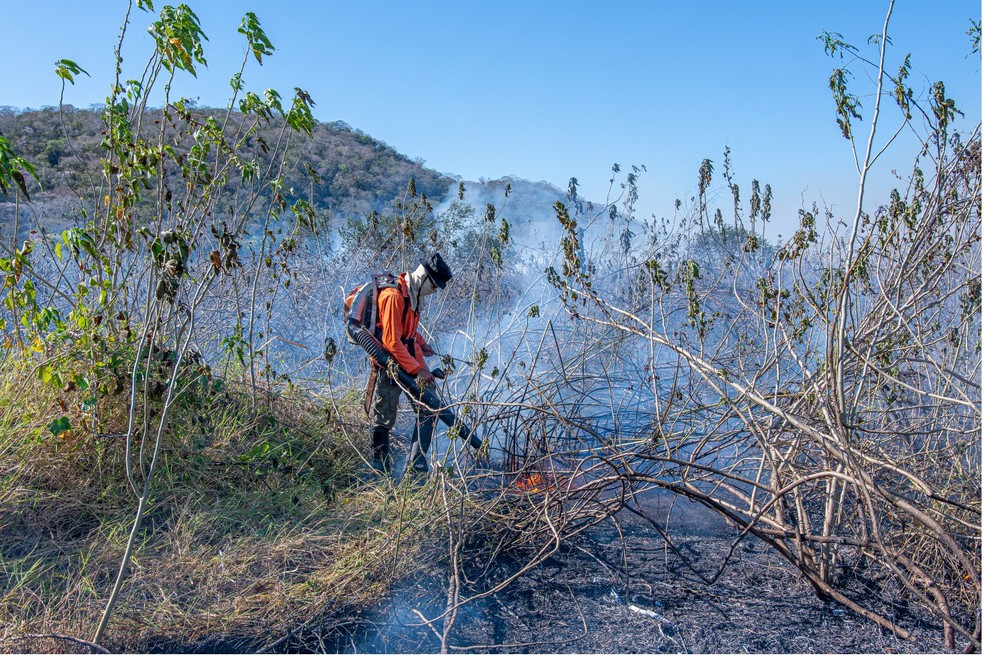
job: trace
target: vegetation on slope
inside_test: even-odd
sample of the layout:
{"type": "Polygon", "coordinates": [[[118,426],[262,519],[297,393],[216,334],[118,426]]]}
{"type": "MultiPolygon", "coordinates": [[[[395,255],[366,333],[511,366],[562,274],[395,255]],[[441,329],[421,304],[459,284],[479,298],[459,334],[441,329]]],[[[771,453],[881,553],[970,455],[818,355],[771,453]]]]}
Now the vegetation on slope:
{"type": "MultiPolygon", "coordinates": [[[[326,222],[386,211],[403,198],[408,183],[412,178],[418,191],[437,203],[446,195],[452,180],[399,153],[389,146],[341,122],[325,123],[314,121],[309,135],[288,145],[283,177],[283,189],[291,190],[290,199],[303,198],[318,212],[318,220],[326,222]]],[[[38,180],[28,179],[28,187],[37,212],[49,207],[48,220],[65,220],[59,213],[67,209],[80,193],[87,193],[102,176],[106,125],[101,110],[87,110],[65,107],[23,111],[0,107],[0,131],[19,155],[34,164],[38,180]]],[[[276,126],[264,123],[237,146],[245,151],[275,148],[279,137],[276,126]]],[[[151,139],[160,122],[161,109],[148,108],[144,117],[134,119],[143,126],[142,137],[151,139]]],[[[188,107],[198,124],[209,118],[223,120],[227,110],[188,107]]],[[[187,149],[193,142],[193,132],[174,136],[173,147],[187,149]]],[[[241,111],[233,111],[229,120],[231,125],[240,125],[244,117],[241,111]]],[[[177,171],[168,171],[167,182],[172,187],[180,181],[177,171]]],[[[13,194],[0,191],[0,203],[12,202],[13,194]]],[[[229,190],[236,183],[229,181],[229,190]]]]}
{"type": "MultiPolygon", "coordinates": [[[[167,430],[143,522],[138,528],[132,570],[103,643],[118,651],[141,652],[168,644],[173,649],[232,648],[250,651],[268,647],[306,625],[325,629],[380,597],[394,580],[408,572],[435,538],[433,488],[395,488],[361,482],[356,474],[362,463],[352,431],[361,427],[356,419],[301,400],[275,399],[260,413],[252,412],[243,389],[195,371],[184,372],[187,388],[167,430]]],[[[133,522],[132,498],[122,464],[126,460],[124,415],[102,435],[76,429],[53,436],[45,420],[61,397],[23,369],[5,374],[0,413],[0,550],[2,554],[0,612],[5,650],[59,652],[72,649],[72,643],[34,636],[58,635],[87,636],[98,623],[133,522]]]]}

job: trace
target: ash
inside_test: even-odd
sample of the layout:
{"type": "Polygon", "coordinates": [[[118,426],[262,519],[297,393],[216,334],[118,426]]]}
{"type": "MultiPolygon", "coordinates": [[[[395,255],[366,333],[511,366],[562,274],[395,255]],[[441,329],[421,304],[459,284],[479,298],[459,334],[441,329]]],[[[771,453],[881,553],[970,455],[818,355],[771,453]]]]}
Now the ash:
{"type": "MultiPolygon", "coordinates": [[[[732,551],[736,533],[712,513],[695,504],[657,500],[652,503],[672,506],[661,509],[677,554],[647,522],[623,510],[615,519],[564,543],[556,553],[498,593],[463,605],[447,641],[450,653],[942,653],[942,631],[920,609],[907,605],[902,597],[867,588],[860,579],[850,584],[892,609],[895,621],[913,632],[913,641],[906,641],[833,602],[821,602],[794,568],[755,538],[746,538],[732,551]]],[[[428,574],[404,583],[386,602],[341,627],[335,624],[331,641],[297,641],[291,650],[348,653],[438,653],[441,648],[442,619],[428,627],[420,617],[435,618],[445,610],[448,574],[435,565],[428,574]]],[[[484,572],[467,572],[471,595],[523,568],[521,559],[501,558],[484,572]]]]}

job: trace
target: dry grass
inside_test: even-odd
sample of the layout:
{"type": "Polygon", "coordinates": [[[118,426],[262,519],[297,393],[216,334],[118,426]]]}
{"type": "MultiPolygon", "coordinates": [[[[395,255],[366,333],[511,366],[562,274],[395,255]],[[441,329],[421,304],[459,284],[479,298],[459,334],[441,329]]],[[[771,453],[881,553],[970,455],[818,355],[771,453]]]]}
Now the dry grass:
{"type": "MultiPolygon", "coordinates": [[[[362,432],[354,415],[329,413],[313,401],[277,399],[259,417],[250,414],[236,393],[210,391],[190,400],[177,415],[155,485],[152,504],[143,521],[131,571],[103,645],[121,651],[187,650],[206,645],[253,651],[272,647],[295,631],[315,623],[329,626],[384,596],[390,585],[415,567],[424,551],[436,544],[443,530],[431,486],[407,487],[360,479],[361,458],[354,446],[362,432]]],[[[22,371],[19,381],[8,375],[0,386],[0,628],[0,650],[10,652],[63,652],[88,648],[65,639],[28,637],[54,634],[88,639],[98,623],[131,527],[135,502],[124,477],[124,444],[122,438],[99,438],[80,432],[56,440],[46,428],[58,403],[55,394],[37,388],[22,371]]]]}

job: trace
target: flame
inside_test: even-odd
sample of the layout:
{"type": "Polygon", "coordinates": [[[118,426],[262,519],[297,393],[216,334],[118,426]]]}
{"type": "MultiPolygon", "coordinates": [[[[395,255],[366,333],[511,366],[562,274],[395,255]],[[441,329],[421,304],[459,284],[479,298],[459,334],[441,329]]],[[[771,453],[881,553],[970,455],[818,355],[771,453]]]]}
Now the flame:
{"type": "Polygon", "coordinates": [[[526,477],[517,479],[516,486],[521,490],[531,493],[537,493],[544,489],[544,483],[543,476],[538,473],[534,473],[526,477]]]}

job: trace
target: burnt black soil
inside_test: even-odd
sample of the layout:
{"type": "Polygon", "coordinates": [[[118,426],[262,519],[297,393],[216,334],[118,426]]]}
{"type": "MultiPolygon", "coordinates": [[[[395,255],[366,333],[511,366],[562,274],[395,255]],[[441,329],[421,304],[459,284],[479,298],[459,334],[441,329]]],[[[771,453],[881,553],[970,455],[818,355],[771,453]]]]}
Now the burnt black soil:
{"type": "MultiPolygon", "coordinates": [[[[598,526],[561,547],[558,552],[499,593],[472,602],[461,609],[448,644],[451,653],[937,653],[942,651],[942,630],[922,614],[882,591],[865,590],[859,580],[847,584],[883,610],[895,605],[893,618],[915,635],[908,642],[834,603],[821,602],[794,568],[760,542],[741,541],[719,578],[709,584],[700,576],[713,577],[732,548],[736,533],[700,506],[677,501],[671,514],[673,543],[694,569],[690,568],[645,521],[623,511],[618,517],[622,538],[612,522],[598,526]]],[[[298,637],[283,646],[289,650],[358,653],[432,653],[440,651],[441,619],[426,627],[414,610],[431,619],[440,614],[446,601],[446,575],[435,565],[429,574],[401,586],[383,604],[339,626],[298,637]]],[[[500,559],[482,579],[469,586],[473,591],[516,571],[522,562],[500,559]]]]}

